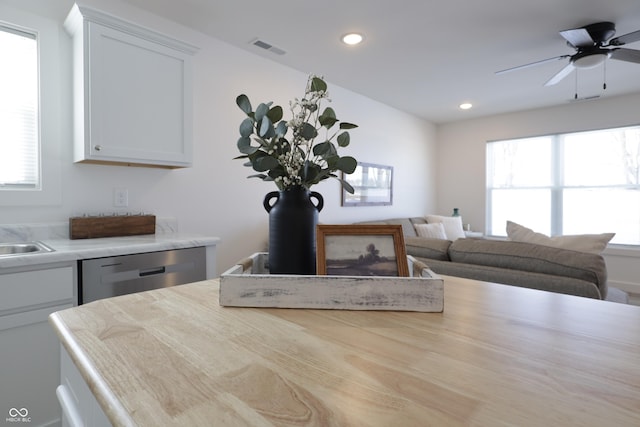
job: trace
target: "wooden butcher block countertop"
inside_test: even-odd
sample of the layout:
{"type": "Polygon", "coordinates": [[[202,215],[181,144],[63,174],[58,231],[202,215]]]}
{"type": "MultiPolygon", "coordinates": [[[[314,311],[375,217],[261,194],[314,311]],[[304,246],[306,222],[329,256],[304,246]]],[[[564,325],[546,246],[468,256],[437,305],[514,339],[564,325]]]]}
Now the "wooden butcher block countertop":
{"type": "Polygon", "coordinates": [[[445,276],[445,308],[443,313],[344,311],[338,310],[274,309],[219,307],[217,279],[108,299],[54,313],[50,319],[59,337],[113,425],[166,426],[258,426],[281,425],[349,426],[500,425],[535,426],[639,426],[640,418],[640,307],[480,282],[445,276]]]}

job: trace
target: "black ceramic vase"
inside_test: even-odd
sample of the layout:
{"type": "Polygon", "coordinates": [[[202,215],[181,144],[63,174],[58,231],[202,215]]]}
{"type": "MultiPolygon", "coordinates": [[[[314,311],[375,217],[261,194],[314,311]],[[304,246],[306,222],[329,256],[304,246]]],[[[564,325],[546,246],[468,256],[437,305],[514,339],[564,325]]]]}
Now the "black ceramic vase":
{"type": "Polygon", "coordinates": [[[301,186],[297,186],[286,190],[269,192],[266,196],[263,203],[266,210],[269,214],[269,253],[268,258],[270,274],[283,274],[312,275],[316,274],[316,226],[318,222],[318,214],[323,207],[323,198],[319,193],[310,191],[301,186]],[[316,205],[311,201],[316,198],[316,205]]]}

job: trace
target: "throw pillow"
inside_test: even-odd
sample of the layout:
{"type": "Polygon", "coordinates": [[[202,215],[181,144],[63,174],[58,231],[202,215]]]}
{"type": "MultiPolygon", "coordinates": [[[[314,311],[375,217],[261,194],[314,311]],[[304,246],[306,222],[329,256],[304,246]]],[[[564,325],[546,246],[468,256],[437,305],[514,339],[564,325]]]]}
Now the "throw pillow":
{"type": "Polygon", "coordinates": [[[462,223],[462,218],[458,216],[454,217],[443,216],[435,215],[427,215],[426,218],[428,224],[440,223],[443,225],[447,239],[453,241],[459,238],[465,238],[465,235],[462,223]]]}
{"type": "Polygon", "coordinates": [[[447,240],[447,237],[444,227],[442,223],[436,223],[430,224],[415,224],[414,226],[419,237],[422,237],[447,240]]]}
{"type": "Polygon", "coordinates": [[[506,229],[509,240],[531,243],[589,253],[600,254],[606,247],[608,243],[615,235],[615,233],[591,234],[554,236],[550,237],[540,233],[534,232],[533,230],[511,221],[507,221],[506,229]]]}

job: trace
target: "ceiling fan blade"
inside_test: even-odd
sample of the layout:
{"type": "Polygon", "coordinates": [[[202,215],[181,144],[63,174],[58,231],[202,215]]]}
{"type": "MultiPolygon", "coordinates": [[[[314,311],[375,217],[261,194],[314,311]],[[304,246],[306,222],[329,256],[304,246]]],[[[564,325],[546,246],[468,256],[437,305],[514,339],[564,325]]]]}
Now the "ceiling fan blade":
{"type": "Polygon", "coordinates": [[[636,63],[640,63],[640,50],[629,49],[623,48],[617,48],[611,50],[610,58],[624,61],[636,63]]]}
{"type": "Polygon", "coordinates": [[[495,72],[496,75],[498,75],[510,72],[527,68],[559,60],[565,59],[570,57],[570,55],[563,55],[561,56],[555,57],[526,64],[502,70],[495,72]]]}
{"type": "Polygon", "coordinates": [[[634,32],[623,35],[619,37],[617,37],[609,41],[609,45],[614,46],[620,46],[625,44],[632,43],[638,41],[640,41],[640,30],[634,32]]]}
{"type": "Polygon", "coordinates": [[[558,83],[572,72],[575,68],[575,67],[571,61],[569,64],[568,64],[562,69],[547,81],[544,86],[549,86],[554,85],[558,83]]]}
{"type": "Polygon", "coordinates": [[[595,42],[588,31],[584,28],[577,28],[568,30],[560,31],[560,35],[568,41],[573,47],[580,48],[594,46],[595,42]]]}

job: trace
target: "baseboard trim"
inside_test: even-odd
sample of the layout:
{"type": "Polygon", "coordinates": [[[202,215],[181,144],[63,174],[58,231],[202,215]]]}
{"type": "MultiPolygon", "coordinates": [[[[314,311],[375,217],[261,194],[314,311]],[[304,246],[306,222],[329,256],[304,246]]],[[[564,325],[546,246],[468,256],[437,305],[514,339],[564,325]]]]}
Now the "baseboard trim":
{"type": "Polygon", "coordinates": [[[640,283],[627,282],[619,281],[609,280],[607,284],[609,286],[617,288],[629,293],[638,294],[640,294],[640,283]]]}

